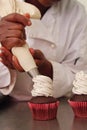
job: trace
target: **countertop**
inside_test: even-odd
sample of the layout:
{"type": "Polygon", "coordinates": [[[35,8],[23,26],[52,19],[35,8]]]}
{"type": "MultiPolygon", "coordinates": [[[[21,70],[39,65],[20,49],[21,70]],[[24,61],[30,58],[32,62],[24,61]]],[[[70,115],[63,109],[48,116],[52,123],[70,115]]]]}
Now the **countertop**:
{"type": "Polygon", "coordinates": [[[87,130],[87,118],[79,118],[75,117],[71,107],[69,105],[66,98],[60,98],[60,104],[58,108],[57,114],[57,118],[53,120],[45,121],[37,121],[32,119],[31,111],[30,110],[28,106],[27,102],[18,102],[11,100],[8,99],[4,102],[0,104],[0,130],[87,130]]]}

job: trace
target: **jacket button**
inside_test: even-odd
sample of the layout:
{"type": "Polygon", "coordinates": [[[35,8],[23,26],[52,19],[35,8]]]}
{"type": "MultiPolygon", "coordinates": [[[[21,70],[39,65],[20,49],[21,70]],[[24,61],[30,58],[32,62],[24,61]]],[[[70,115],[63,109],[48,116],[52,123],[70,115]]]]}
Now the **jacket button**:
{"type": "Polygon", "coordinates": [[[51,48],[55,48],[55,44],[51,44],[51,48]]]}

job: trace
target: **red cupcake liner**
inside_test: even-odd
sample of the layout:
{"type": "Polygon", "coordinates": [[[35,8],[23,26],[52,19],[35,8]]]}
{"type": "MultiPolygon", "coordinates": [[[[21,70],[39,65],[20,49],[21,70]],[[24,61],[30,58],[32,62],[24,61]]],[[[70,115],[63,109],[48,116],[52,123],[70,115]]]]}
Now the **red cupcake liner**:
{"type": "Polygon", "coordinates": [[[68,100],[68,102],[72,108],[73,111],[76,117],[82,117],[87,118],[87,102],[83,102],[77,101],[68,100]]]}
{"type": "Polygon", "coordinates": [[[53,103],[39,104],[40,103],[35,104],[35,103],[28,102],[29,108],[31,109],[32,115],[34,120],[51,120],[56,118],[58,106],[59,105],[59,101],[53,103]]]}

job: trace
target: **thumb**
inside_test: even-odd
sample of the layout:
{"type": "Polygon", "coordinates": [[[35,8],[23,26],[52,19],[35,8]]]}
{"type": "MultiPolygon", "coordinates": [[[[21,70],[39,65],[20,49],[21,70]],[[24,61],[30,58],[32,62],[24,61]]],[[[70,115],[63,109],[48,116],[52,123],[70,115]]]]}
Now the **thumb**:
{"type": "Polygon", "coordinates": [[[15,58],[17,57],[13,55],[12,58],[12,63],[15,69],[21,72],[23,72],[24,71],[20,64],[19,63],[17,58],[15,58]]]}
{"type": "Polygon", "coordinates": [[[29,13],[25,13],[24,16],[29,19],[30,17],[29,13]]]}
{"type": "Polygon", "coordinates": [[[26,19],[27,17],[28,21],[29,26],[32,24],[30,20],[30,16],[29,13],[25,13],[24,15],[26,19]]]}

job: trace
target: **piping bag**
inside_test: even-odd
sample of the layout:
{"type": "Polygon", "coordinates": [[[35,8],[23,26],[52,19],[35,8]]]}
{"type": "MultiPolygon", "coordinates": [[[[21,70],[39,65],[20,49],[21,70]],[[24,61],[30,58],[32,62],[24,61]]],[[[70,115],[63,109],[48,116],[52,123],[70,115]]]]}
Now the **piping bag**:
{"type": "MultiPolygon", "coordinates": [[[[29,48],[27,44],[26,42],[26,44],[20,47],[13,47],[12,50],[13,56],[14,54],[17,58],[20,64],[24,70],[26,72],[27,72],[28,75],[32,77],[30,78],[36,77],[36,75],[39,75],[39,72],[35,62],[30,52],[29,53],[29,48]]],[[[30,4],[29,3],[30,8],[30,12],[28,11],[30,15],[30,18],[40,19],[41,15],[39,9],[38,11],[37,7],[33,6],[30,4]],[[32,8],[32,12],[31,10],[32,8]]]]}
{"type": "Polygon", "coordinates": [[[12,50],[13,56],[14,54],[17,58],[20,64],[24,70],[26,73],[27,71],[27,74],[33,78],[34,77],[39,74],[37,67],[31,54],[29,51],[29,48],[27,44],[23,45],[25,46],[19,47],[13,47],[12,50]]]}

